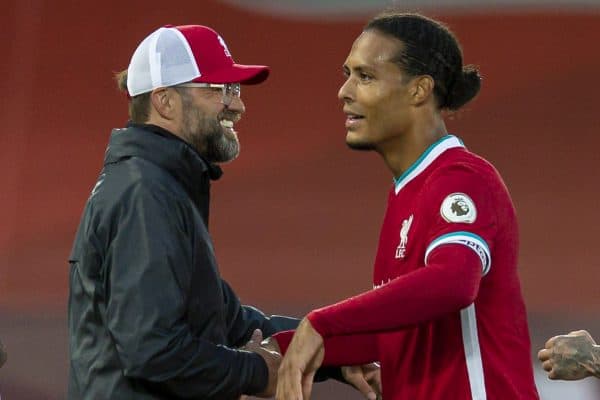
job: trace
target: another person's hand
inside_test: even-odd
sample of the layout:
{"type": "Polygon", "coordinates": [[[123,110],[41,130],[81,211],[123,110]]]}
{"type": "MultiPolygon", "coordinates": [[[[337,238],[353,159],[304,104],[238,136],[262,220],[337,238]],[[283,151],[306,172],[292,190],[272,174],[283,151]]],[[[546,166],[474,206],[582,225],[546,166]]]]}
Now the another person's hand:
{"type": "Polygon", "coordinates": [[[304,318],[299,325],[296,330],[279,369],[276,396],[276,400],[309,400],[311,394],[314,375],[322,363],[324,356],[323,338],[312,326],[308,319],[304,318]]]}
{"type": "Polygon", "coordinates": [[[542,363],[543,369],[548,372],[549,379],[572,380],[578,380],[589,376],[594,375],[594,366],[600,364],[600,360],[594,360],[594,354],[597,354],[597,344],[587,331],[581,330],[572,332],[566,335],[561,335],[553,337],[546,342],[545,348],[539,351],[538,357],[542,363]]]}
{"type": "Polygon", "coordinates": [[[272,397],[275,393],[277,382],[277,372],[280,366],[282,357],[278,352],[272,351],[261,346],[261,342],[263,341],[262,332],[257,328],[253,333],[251,340],[241,349],[254,352],[258,354],[264,359],[269,371],[269,377],[267,386],[263,391],[254,395],[258,397],[272,397]]]}
{"type": "Polygon", "coordinates": [[[381,395],[382,390],[381,383],[381,374],[379,365],[375,363],[371,363],[360,366],[355,366],[341,367],[342,375],[347,382],[351,384],[365,396],[368,400],[377,400],[381,395]]]}
{"type": "Polygon", "coordinates": [[[1,341],[0,342],[0,367],[2,367],[7,360],[7,353],[5,348],[1,341]]]}

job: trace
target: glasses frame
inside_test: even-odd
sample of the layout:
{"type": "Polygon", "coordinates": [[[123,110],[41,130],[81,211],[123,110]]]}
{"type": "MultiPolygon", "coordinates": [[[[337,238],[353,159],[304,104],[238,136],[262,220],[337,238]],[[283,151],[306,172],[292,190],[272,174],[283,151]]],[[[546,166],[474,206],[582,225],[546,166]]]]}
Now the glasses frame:
{"type": "Polygon", "coordinates": [[[241,83],[227,83],[223,84],[209,83],[201,83],[189,82],[177,85],[177,87],[196,88],[220,88],[222,91],[222,102],[225,106],[229,106],[232,102],[234,98],[240,98],[241,92],[241,83]]]}

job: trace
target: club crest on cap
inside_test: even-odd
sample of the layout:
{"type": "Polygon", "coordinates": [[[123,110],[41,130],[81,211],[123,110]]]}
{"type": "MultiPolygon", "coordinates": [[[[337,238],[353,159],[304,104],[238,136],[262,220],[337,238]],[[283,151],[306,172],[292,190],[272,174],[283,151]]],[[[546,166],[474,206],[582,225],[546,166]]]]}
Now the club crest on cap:
{"type": "Polygon", "coordinates": [[[230,52],[223,38],[219,35],[217,35],[219,42],[222,46],[224,50],[224,52],[226,56],[231,58],[232,57],[230,52]]]}
{"type": "Polygon", "coordinates": [[[458,223],[471,223],[475,222],[477,215],[477,211],[473,200],[467,195],[463,193],[452,193],[443,200],[440,210],[441,215],[447,222],[458,223]]]}

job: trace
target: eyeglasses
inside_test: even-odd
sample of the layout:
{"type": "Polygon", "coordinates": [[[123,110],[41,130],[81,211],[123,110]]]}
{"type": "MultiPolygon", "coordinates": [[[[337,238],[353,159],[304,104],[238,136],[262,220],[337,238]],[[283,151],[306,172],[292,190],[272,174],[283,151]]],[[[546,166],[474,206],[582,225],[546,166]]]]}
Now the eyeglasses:
{"type": "Polygon", "coordinates": [[[232,102],[234,98],[240,98],[241,92],[241,87],[240,83],[215,84],[213,83],[198,83],[191,82],[187,83],[176,85],[178,87],[201,88],[217,88],[222,90],[222,102],[225,106],[229,106],[232,102]]]}

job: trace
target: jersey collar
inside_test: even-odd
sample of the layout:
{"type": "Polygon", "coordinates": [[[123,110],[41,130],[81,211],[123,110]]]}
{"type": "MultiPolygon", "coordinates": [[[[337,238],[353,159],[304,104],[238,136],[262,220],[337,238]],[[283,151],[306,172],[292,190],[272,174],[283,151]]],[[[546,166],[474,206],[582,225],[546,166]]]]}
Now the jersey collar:
{"type": "Polygon", "coordinates": [[[465,147],[462,141],[457,137],[453,135],[445,135],[426,149],[427,150],[399,177],[394,179],[395,189],[395,193],[398,194],[400,190],[416,177],[438,158],[442,153],[449,149],[458,147],[463,148],[465,147]]]}

